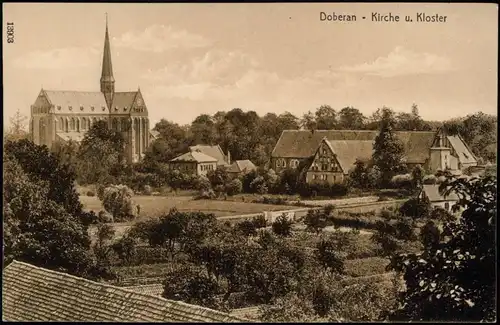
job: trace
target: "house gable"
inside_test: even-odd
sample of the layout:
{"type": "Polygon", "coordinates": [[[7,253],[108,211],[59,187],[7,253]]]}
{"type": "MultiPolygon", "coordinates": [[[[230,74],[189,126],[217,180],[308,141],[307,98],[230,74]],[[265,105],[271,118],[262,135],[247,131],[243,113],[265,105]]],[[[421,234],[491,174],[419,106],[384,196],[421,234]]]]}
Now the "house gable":
{"type": "Polygon", "coordinates": [[[323,139],[315,152],[314,157],[310,166],[309,167],[309,171],[320,172],[329,172],[340,173],[340,172],[347,173],[342,168],[337,158],[336,154],[330,144],[328,140],[323,139]]]}

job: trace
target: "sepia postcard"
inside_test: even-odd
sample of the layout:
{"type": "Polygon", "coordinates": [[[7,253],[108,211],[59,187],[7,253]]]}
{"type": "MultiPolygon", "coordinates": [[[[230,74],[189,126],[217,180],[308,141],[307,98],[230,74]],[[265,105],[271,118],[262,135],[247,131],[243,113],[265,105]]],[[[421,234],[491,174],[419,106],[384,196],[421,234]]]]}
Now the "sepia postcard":
{"type": "Polygon", "coordinates": [[[486,3],[3,3],[3,232],[2,321],[139,322],[496,322],[496,240],[498,97],[498,5],[486,3]]]}

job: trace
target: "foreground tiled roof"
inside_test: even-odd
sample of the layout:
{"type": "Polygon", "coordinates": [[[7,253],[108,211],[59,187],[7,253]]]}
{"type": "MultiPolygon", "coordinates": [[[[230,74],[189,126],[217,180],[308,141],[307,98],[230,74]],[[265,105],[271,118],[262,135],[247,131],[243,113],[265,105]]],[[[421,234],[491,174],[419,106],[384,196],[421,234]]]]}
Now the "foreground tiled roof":
{"type": "Polygon", "coordinates": [[[224,313],[206,308],[130,291],[122,288],[100,283],[58,272],[36,267],[22,262],[14,261],[3,270],[2,299],[2,315],[3,321],[83,321],[106,322],[110,321],[121,322],[249,322],[244,319],[224,313]]]}
{"type": "MultiPolygon", "coordinates": [[[[272,157],[295,158],[306,158],[313,155],[321,142],[323,138],[333,141],[353,140],[364,141],[373,141],[378,134],[378,131],[360,130],[315,130],[314,132],[309,130],[284,130],[272,153],[272,157]]],[[[435,132],[412,131],[404,132],[399,131],[394,134],[404,143],[406,159],[408,163],[424,163],[429,156],[429,151],[435,136],[435,132]]]]}
{"type": "Polygon", "coordinates": [[[151,295],[156,296],[160,296],[163,294],[164,288],[163,284],[148,284],[146,285],[142,285],[123,287],[123,288],[129,291],[151,295]]]}

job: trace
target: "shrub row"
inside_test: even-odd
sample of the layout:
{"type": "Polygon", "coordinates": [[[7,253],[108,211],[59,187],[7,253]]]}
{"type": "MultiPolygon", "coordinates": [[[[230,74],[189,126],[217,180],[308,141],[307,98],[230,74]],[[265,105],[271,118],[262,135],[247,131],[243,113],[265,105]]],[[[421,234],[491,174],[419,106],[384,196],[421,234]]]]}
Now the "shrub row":
{"type": "Polygon", "coordinates": [[[345,269],[347,275],[354,277],[368,276],[378,274],[387,273],[386,268],[389,263],[388,259],[374,256],[374,257],[363,258],[357,259],[348,260],[344,261],[345,269]]]}

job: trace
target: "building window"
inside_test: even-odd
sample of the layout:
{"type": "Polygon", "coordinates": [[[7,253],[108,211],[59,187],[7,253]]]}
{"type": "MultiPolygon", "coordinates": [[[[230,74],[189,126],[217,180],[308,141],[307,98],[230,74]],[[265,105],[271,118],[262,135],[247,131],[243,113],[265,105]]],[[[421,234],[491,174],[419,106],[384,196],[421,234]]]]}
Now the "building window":
{"type": "Polygon", "coordinates": [[[448,210],[449,210],[450,206],[449,208],[449,203],[447,202],[445,202],[445,209],[448,210]]]}
{"type": "Polygon", "coordinates": [[[317,175],[315,173],[313,176],[313,180],[316,180],[317,179],[317,175]]]}
{"type": "Polygon", "coordinates": [[[105,107],[104,106],[101,107],[103,112],[104,110],[105,112],[105,107]]]}
{"type": "Polygon", "coordinates": [[[321,180],[327,180],[327,174],[322,174],[321,176],[321,180]]]}
{"type": "Polygon", "coordinates": [[[333,175],[333,180],[334,184],[336,181],[336,177],[337,176],[333,175]]]}
{"type": "Polygon", "coordinates": [[[61,110],[61,106],[57,106],[57,109],[60,110],[61,110]]]}
{"type": "Polygon", "coordinates": [[[125,105],[124,110],[125,111],[127,111],[127,107],[125,105]]]}
{"type": "Polygon", "coordinates": [[[94,111],[95,109],[95,107],[93,106],[91,106],[91,111],[94,111]]]}
{"type": "Polygon", "coordinates": [[[84,106],[80,106],[80,110],[83,111],[84,110],[84,106]]]}

